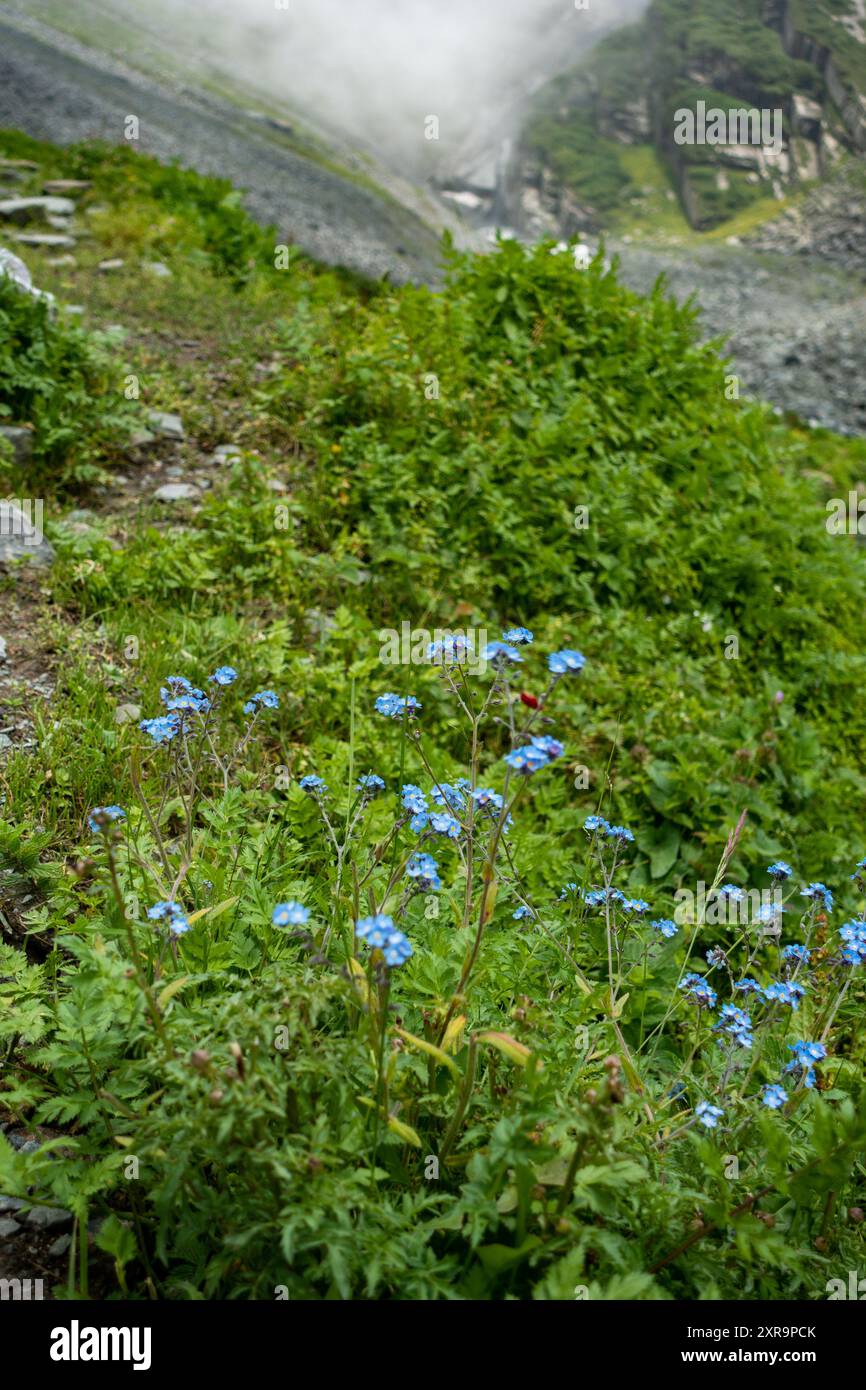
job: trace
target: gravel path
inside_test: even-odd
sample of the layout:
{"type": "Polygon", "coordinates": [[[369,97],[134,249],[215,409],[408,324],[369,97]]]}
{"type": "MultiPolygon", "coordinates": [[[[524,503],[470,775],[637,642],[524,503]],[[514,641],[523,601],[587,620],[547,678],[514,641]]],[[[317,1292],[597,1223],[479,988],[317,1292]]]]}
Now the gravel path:
{"type": "Polygon", "coordinates": [[[719,245],[686,252],[609,244],[608,249],[622,256],[622,279],[641,293],[649,290],[659,275],[665,273],[671,290],[679,300],[693,295],[702,312],[703,337],[726,339],[743,395],[768,400],[782,409],[844,433],[866,434],[866,279],[815,256],[792,256],[740,246],[719,245]]]}

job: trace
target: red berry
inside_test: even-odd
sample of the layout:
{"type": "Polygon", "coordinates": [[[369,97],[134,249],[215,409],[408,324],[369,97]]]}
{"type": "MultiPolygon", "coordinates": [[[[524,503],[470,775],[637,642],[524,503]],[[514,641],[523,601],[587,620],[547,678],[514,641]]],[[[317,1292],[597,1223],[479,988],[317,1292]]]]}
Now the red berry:
{"type": "Polygon", "coordinates": [[[538,698],[526,691],[522,691],[520,694],[520,699],[522,703],[533,709],[537,709],[539,704],[538,698]]]}

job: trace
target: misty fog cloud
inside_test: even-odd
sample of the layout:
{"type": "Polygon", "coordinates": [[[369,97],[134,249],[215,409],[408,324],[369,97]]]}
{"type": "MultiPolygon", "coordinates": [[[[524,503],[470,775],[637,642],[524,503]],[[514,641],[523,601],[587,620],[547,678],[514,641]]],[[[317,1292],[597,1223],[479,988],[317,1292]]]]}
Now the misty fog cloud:
{"type": "Polygon", "coordinates": [[[145,10],[128,0],[114,0],[114,8],[135,15],[135,22],[172,35],[192,66],[230,73],[261,88],[303,117],[344,132],[352,142],[367,145],[410,172],[424,172],[437,157],[450,163],[463,146],[481,143],[513,121],[530,90],[546,77],[569,64],[605,29],[639,15],[648,0],[590,0],[586,10],[578,10],[573,0],[285,0],[234,0],[151,0],[145,10]],[[425,117],[439,116],[439,142],[425,141],[425,117]]]}

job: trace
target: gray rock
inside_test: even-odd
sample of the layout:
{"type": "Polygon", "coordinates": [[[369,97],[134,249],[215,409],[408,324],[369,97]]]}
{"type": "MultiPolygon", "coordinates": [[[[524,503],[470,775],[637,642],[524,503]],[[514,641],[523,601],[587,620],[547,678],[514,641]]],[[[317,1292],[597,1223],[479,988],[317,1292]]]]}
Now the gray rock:
{"type": "Polygon", "coordinates": [[[16,1211],[20,1211],[25,1205],[21,1199],[9,1196],[0,1195],[0,1214],[7,1214],[16,1211]]]}
{"type": "Polygon", "coordinates": [[[99,272],[107,272],[122,269],[125,263],[123,259],[117,258],[103,260],[98,265],[99,272]]]}
{"type": "Polygon", "coordinates": [[[71,1235],[67,1234],[62,1234],[54,1241],[48,1249],[47,1254],[51,1257],[61,1257],[67,1253],[71,1245],[71,1235]]]}
{"type": "Polygon", "coordinates": [[[37,1152],[41,1146],[37,1140],[28,1140],[21,1143],[19,1150],[22,1154],[27,1154],[37,1152]]]}
{"type": "Polygon", "coordinates": [[[72,1214],[59,1208],[43,1207],[35,1207],[26,1216],[26,1222],[31,1228],[47,1231],[60,1231],[71,1226],[73,1222],[72,1214]]]}
{"type": "Polygon", "coordinates": [[[46,300],[53,311],[54,300],[53,296],[34,287],[29,269],[21,259],[6,248],[0,247],[0,277],[8,278],[21,290],[36,298],[46,300]]]}
{"type": "Polygon", "coordinates": [[[149,273],[157,278],[172,278],[173,273],[169,267],[162,262],[145,262],[143,268],[149,273]]]}
{"type": "Polygon", "coordinates": [[[44,197],[14,198],[0,201],[0,220],[21,224],[42,220],[50,216],[61,217],[71,217],[75,211],[75,205],[72,200],[64,197],[42,196],[44,197]]]}
{"type": "Polygon", "coordinates": [[[54,268],[73,267],[77,265],[76,257],[68,253],[56,257],[50,258],[47,263],[50,267],[54,268]]]}
{"type": "Polygon", "coordinates": [[[53,232],[51,233],[17,233],[14,239],[21,244],[33,247],[40,247],[62,249],[70,249],[75,247],[76,239],[73,235],[53,232]]]}
{"type": "Polygon", "coordinates": [[[0,635],[0,664],[6,663],[7,655],[7,646],[5,638],[0,635]]]}
{"type": "Polygon", "coordinates": [[[0,1240],[21,1234],[22,1229],[15,1220],[9,1219],[0,1219],[0,1240]]]}
{"type": "Polygon", "coordinates": [[[129,703],[118,705],[115,710],[115,721],[118,725],[122,725],[138,721],[141,717],[141,708],[135,704],[129,703]]]}
{"type": "Polygon", "coordinates": [[[41,527],[31,507],[27,512],[8,500],[0,500],[0,564],[24,560],[38,567],[50,566],[54,559],[54,550],[41,534],[41,527]]]}
{"type": "Polygon", "coordinates": [[[152,431],[145,429],[141,429],[134,432],[127,443],[125,453],[129,453],[148,448],[156,442],[156,436],[152,431]]]}
{"type": "Polygon", "coordinates": [[[43,185],[43,193],[51,195],[62,195],[88,190],[91,186],[91,182],[87,180],[64,179],[46,181],[43,185]]]}
{"type": "Polygon", "coordinates": [[[29,463],[32,457],[33,435],[32,430],[22,427],[0,426],[0,438],[6,441],[12,447],[14,464],[23,465],[29,463]]]}
{"type": "Polygon", "coordinates": [[[148,413],[148,421],[152,428],[160,435],[177,440],[185,439],[185,433],[182,421],[178,415],[151,409],[148,413]]]}
{"type": "Polygon", "coordinates": [[[166,503],[171,503],[200,497],[199,490],[194,486],[187,483],[168,483],[157,489],[153,495],[155,500],[166,503]]]}
{"type": "Polygon", "coordinates": [[[226,444],[217,447],[211,457],[211,462],[218,466],[231,466],[238,458],[242,457],[242,451],[239,446],[232,444],[226,444]]]}

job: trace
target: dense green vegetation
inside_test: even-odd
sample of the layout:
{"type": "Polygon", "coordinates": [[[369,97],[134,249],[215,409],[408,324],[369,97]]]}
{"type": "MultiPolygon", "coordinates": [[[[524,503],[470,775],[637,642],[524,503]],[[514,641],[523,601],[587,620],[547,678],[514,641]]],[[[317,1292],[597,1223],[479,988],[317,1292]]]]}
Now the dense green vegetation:
{"type": "MultiPolygon", "coordinates": [[[[603,268],[507,242],[482,259],[451,254],[445,290],[364,285],[292,252],[288,269],[275,270],[275,237],[248,221],[228,187],[120,151],[63,151],[4,135],[1,148],[54,173],[91,178],[89,228],[71,269],[33,262],[37,283],[126,333],[95,340],[2,291],[0,405],[14,422],[41,421],[33,370],[53,385],[52,419],[67,421],[83,388],[94,386],[73,445],[40,449],[34,474],[8,476],[14,496],[43,490],[56,563],[29,598],[34,652],[64,644],[51,702],[32,704],[36,747],[6,753],[1,772],[4,917],[1,1111],[48,1141],[34,1154],[0,1143],[0,1189],[74,1209],[82,1238],[71,1251],[68,1289],[87,1289],[87,1217],[111,1215],[99,1238],[123,1290],[181,1297],[453,1297],[717,1297],[824,1297],[825,1280],[863,1257],[862,1227],[846,1215],[863,1193],[861,976],[834,1011],[833,922],[811,910],[819,951],[807,1001],[767,1033],[726,1106],[734,1132],[694,1129],[693,1107],[726,1086],[708,1018],[694,1017],[675,987],[719,936],[701,919],[651,951],[631,926],[616,979],[605,954],[605,925],[561,889],[600,882],[581,825],[596,810],[636,833],[616,883],[667,919],[676,889],[717,878],[760,887],[770,858],[838,887],[841,914],[857,909],[866,757],[861,619],[866,571],[854,537],[827,535],[824,502],[862,474],[863,449],[777,421],[769,410],[728,399],[725,363],[695,340],[692,313],[657,293],[641,300],[603,268]],[[456,849],[443,851],[441,901],[412,897],[401,920],[415,954],[393,977],[353,949],[351,918],[383,908],[383,875],[410,843],[391,834],[399,785],[431,782],[416,741],[374,712],[373,699],[390,690],[422,701],[422,752],[441,780],[473,770],[500,790],[511,719],[532,707],[495,697],[477,747],[436,667],[382,663],[383,629],[534,629],[519,685],[537,700],[548,677],[541,652],[580,647],[587,669],[558,687],[549,709],[566,752],[529,780],[515,809],[508,861],[478,841],[468,891],[456,849]],[[79,462],[115,472],[127,445],[116,421],[130,372],[141,381],[140,407],[179,411],[186,425],[185,462],[229,440],[244,451],[196,505],[167,514],[147,493],[93,492],[79,462]],[[122,703],[156,716],[167,677],[180,672],[201,688],[226,663],[241,674],[224,696],[213,756],[224,760],[247,722],[241,704],[262,687],[279,693],[225,780],[209,750],[194,766],[114,715],[122,703]],[[757,1106],[753,1087],[777,1080],[791,1041],[826,1029],[832,1056],[815,1089],[795,1090],[783,1117],[757,1106]],[[385,779],[335,870],[332,845],[298,779],[316,773],[332,787],[339,843],[358,776],[385,779]],[[172,941],[145,911],[166,897],[181,901],[193,929],[172,941]],[[295,899],[313,914],[298,936],[271,924],[274,904],[295,899]],[[92,807],[123,806],[126,820],[89,830],[92,807]],[[149,278],[142,264],[159,257],[174,277],[149,278]],[[726,853],[727,834],[744,810],[746,829],[726,853]],[[95,269],[107,254],[126,262],[111,276],[95,269]],[[103,389],[114,341],[116,393],[103,389]],[[519,901],[536,904],[536,918],[513,919],[519,901]],[[438,1179],[424,1174],[428,1156],[442,1156],[438,1179]]],[[[773,970],[774,951],[762,946],[751,972],[773,970]]]]}

